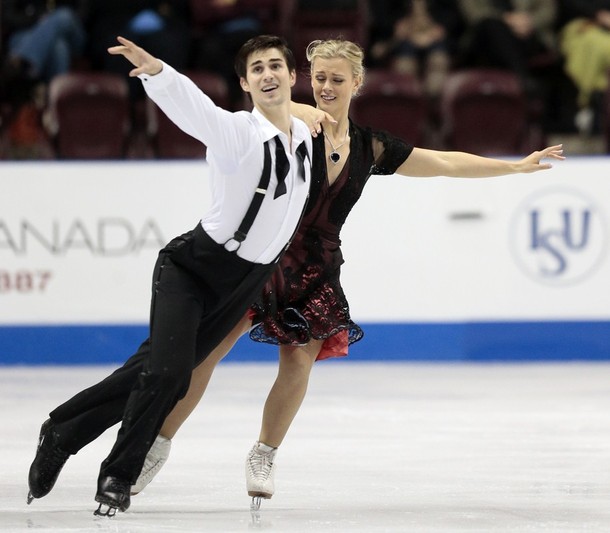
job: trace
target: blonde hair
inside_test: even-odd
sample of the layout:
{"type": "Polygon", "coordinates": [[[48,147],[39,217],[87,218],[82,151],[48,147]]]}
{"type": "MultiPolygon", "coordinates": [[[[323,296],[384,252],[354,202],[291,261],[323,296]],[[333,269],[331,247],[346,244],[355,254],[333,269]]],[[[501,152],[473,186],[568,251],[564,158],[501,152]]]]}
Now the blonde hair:
{"type": "Polygon", "coordinates": [[[310,64],[310,68],[313,69],[314,61],[319,58],[326,59],[334,59],[339,58],[347,60],[351,67],[352,74],[355,79],[360,79],[360,88],[363,84],[365,75],[364,60],[364,51],[359,45],[351,41],[346,40],[340,39],[318,40],[313,41],[307,46],[306,53],[306,57],[310,64]]]}

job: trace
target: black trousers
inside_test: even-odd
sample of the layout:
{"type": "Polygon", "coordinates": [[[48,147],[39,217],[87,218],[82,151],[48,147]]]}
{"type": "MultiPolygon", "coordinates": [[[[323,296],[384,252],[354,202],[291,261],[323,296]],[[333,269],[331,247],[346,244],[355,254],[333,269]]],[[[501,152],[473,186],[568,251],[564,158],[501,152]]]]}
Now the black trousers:
{"type": "Polygon", "coordinates": [[[251,263],[226,250],[210,238],[199,224],[194,230],[171,241],[160,253],[154,269],[150,325],[150,336],[122,366],[99,383],[80,392],[50,413],[59,435],[59,446],[67,452],[74,454],[113,425],[122,421],[114,447],[101,466],[100,477],[110,475],[134,483],[139,475],[146,456],[166,417],[188,390],[192,371],[223,339],[243,316],[260,292],[276,265],[251,263]]]}

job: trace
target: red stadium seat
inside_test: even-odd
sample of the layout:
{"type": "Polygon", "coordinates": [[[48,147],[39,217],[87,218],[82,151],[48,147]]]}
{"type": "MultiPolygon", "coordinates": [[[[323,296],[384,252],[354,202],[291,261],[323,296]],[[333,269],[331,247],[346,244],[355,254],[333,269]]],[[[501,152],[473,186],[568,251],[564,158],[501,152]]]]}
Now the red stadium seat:
{"type": "Polygon", "coordinates": [[[368,16],[368,4],[366,0],[355,0],[345,3],[345,7],[334,7],[331,1],[327,7],[307,8],[308,1],[303,2],[295,8],[290,21],[292,30],[288,38],[297,62],[297,70],[306,67],[305,49],[311,41],[319,39],[342,38],[353,41],[366,49],[368,42],[369,21],[368,16]]]}
{"type": "Polygon", "coordinates": [[[124,158],[131,124],[127,81],[121,76],[115,74],[98,72],[73,72],[57,76],[50,81],[46,118],[46,122],[58,159],[95,159],[124,158]]]}
{"type": "Polygon", "coordinates": [[[528,109],[526,97],[517,76],[510,71],[490,69],[468,69],[451,73],[445,83],[441,96],[442,135],[447,149],[465,151],[483,155],[515,155],[529,149],[530,126],[528,122],[528,109]]]}
{"type": "Polygon", "coordinates": [[[306,72],[300,71],[297,74],[296,84],[292,88],[292,99],[296,102],[307,104],[314,106],[316,105],[311,84],[311,77],[309,71],[306,72]]]}
{"type": "Polygon", "coordinates": [[[417,78],[387,70],[372,70],[367,73],[362,93],[352,101],[352,117],[356,123],[376,129],[386,130],[396,136],[414,145],[423,145],[428,118],[428,107],[421,83],[417,78]]]}
{"type": "MultiPolygon", "coordinates": [[[[206,147],[199,141],[179,129],[158,107],[152,100],[147,99],[146,105],[147,125],[147,133],[152,145],[155,155],[160,158],[204,158],[206,154],[206,147]]],[[[215,104],[226,109],[229,105],[229,97],[227,85],[223,77],[215,73],[204,71],[192,71],[185,74],[213,100],[215,104]]]]}
{"type": "Polygon", "coordinates": [[[189,0],[190,5],[192,26],[196,34],[207,31],[219,22],[251,14],[261,22],[264,32],[272,34],[286,36],[289,31],[289,19],[292,12],[295,0],[241,0],[236,3],[221,4],[213,0],[189,0]]]}

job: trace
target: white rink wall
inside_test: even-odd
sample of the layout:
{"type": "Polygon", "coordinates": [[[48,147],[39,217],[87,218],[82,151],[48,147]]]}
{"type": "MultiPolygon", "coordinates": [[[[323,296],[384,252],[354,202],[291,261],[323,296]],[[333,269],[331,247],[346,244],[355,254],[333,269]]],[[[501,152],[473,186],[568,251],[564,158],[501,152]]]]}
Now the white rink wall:
{"type": "MultiPolygon", "coordinates": [[[[490,179],[372,177],[342,232],[345,263],[341,274],[355,320],[362,324],[371,343],[354,345],[360,358],[437,359],[588,359],[610,359],[610,258],[610,159],[573,157],[546,172],[490,179]]],[[[122,361],[135,347],[132,340],[146,334],[149,300],[149,281],[156,254],[166,241],[194,226],[211,202],[205,162],[131,162],[83,162],[1,163],[0,172],[0,363],[22,363],[122,361]]]]}

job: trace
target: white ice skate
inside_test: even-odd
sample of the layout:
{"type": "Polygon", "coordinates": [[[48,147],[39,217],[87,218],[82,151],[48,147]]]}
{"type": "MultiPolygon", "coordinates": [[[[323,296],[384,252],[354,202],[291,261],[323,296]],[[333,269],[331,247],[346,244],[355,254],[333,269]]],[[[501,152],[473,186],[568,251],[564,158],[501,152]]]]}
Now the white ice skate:
{"type": "Polygon", "coordinates": [[[135,484],[131,486],[131,495],[135,495],[142,491],[154,478],[168,459],[171,446],[171,440],[160,435],[159,434],[153,443],[147,455],[143,466],[139,476],[135,484]]]}
{"type": "Polygon", "coordinates": [[[246,480],[248,495],[252,497],[251,510],[257,512],[260,508],[261,499],[270,499],[274,493],[274,480],[275,466],[274,461],[277,449],[266,445],[257,441],[249,453],[246,460],[246,480]]]}

